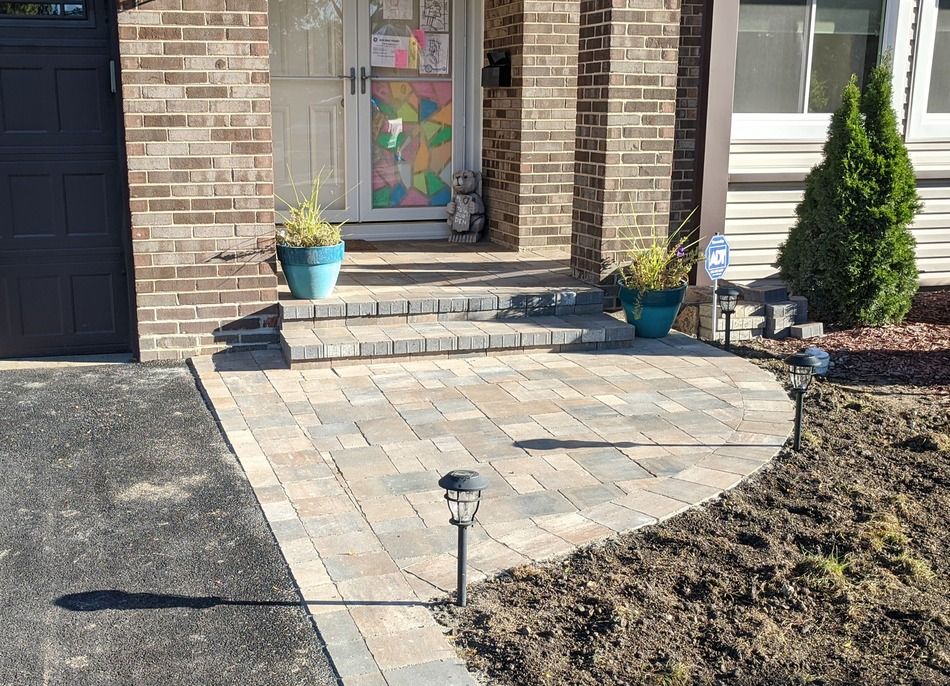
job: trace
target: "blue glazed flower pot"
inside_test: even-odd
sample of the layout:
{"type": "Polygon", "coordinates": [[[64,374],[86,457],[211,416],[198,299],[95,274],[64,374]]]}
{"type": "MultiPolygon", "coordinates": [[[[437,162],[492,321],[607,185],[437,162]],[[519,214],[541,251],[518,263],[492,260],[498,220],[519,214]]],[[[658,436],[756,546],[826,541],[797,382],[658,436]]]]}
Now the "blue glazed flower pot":
{"type": "Polygon", "coordinates": [[[295,298],[308,300],[328,298],[336,285],[345,251],[345,241],[341,242],[334,246],[306,248],[277,245],[277,254],[291,292],[295,298]]]}
{"type": "Polygon", "coordinates": [[[660,338],[668,335],[678,313],[686,292],[687,284],[676,288],[644,292],[632,290],[620,285],[619,297],[624,309],[627,322],[636,326],[636,337],[649,338],[660,338]]]}

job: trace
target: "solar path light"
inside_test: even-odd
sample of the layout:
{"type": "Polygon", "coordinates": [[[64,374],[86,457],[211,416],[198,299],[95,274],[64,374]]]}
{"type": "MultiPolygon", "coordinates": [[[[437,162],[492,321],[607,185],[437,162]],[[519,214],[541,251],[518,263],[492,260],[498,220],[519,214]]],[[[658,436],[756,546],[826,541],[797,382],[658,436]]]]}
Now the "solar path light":
{"type": "Polygon", "coordinates": [[[731,349],[731,319],[736,310],[738,300],[740,293],[738,289],[727,287],[718,287],[716,291],[719,306],[725,317],[725,335],[724,346],[727,351],[731,349]]]}
{"type": "Polygon", "coordinates": [[[457,597],[456,604],[460,607],[465,607],[467,600],[466,590],[467,578],[467,529],[474,523],[483,492],[488,486],[487,480],[476,472],[469,470],[454,470],[442,477],[437,484],[446,490],[445,497],[451,514],[450,523],[458,528],[458,558],[457,597]]]}
{"type": "Polygon", "coordinates": [[[799,352],[789,357],[786,361],[789,367],[790,380],[796,399],[795,430],[794,437],[794,450],[799,452],[801,445],[801,432],[804,396],[821,362],[816,356],[803,352],[799,352]]]}

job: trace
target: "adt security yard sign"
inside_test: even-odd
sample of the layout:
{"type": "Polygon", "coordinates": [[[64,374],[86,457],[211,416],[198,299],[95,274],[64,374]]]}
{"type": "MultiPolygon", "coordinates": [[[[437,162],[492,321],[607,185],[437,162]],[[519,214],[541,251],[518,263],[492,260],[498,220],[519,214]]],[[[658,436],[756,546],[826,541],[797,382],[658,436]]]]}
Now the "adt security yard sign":
{"type": "Polygon", "coordinates": [[[711,239],[705,251],[705,259],[704,266],[706,271],[713,283],[712,318],[712,329],[713,339],[716,340],[717,334],[718,313],[716,290],[720,278],[725,274],[730,262],[730,248],[724,236],[716,234],[711,239]]]}
{"type": "Polygon", "coordinates": [[[730,263],[730,248],[724,236],[716,234],[711,239],[705,251],[705,269],[711,280],[716,281],[723,276],[730,263]]]}

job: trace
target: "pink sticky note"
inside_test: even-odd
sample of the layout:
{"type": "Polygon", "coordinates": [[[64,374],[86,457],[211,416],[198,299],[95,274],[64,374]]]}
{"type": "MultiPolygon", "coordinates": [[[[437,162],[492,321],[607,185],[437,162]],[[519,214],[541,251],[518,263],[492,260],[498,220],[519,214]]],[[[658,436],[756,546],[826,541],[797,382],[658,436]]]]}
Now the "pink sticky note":
{"type": "Polygon", "coordinates": [[[426,32],[422,29],[413,29],[412,33],[421,50],[425,48],[426,40],[426,32]]]}
{"type": "Polygon", "coordinates": [[[408,68],[408,49],[396,49],[394,57],[394,67],[398,69],[404,69],[408,68]]]}

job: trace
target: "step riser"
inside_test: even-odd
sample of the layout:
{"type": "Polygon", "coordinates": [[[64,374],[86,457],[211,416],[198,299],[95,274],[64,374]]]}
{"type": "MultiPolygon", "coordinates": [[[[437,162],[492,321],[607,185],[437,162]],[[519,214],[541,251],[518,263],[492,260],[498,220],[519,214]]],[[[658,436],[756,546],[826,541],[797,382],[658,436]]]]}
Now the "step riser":
{"type": "MultiPolygon", "coordinates": [[[[420,352],[408,354],[373,356],[368,357],[362,356],[316,360],[298,360],[289,362],[291,369],[300,370],[315,369],[363,364],[370,365],[375,364],[398,363],[432,359],[446,359],[452,357],[473,357],[500,356],[542,352],[559,352],[563,353],[585,351],[623,349],[632,346],[632,340],[626,341],[611,341],[493,349],[420,352]]],[[[280,341],[286,359],[290,358],[290,350],[286,341],[280,341]]]]}
{"type": "Polygon", "coordinates": [[[583,314],[602,311],[604,294],[599,288],[586,291],[564,291],[509,295],[493,294],[459,297],[405,299],[356,302],[289,302],[280,304],[281,319],[284,325],[303,323],[311,327],[322,321],[334,321],[389,317],[405,317],[425,315],[465,315],[471,320],[520,317],[525,316],[559,316],[571,314],[583,314]]]}
{"type": "Polygon", "coordinates": [[[461,321],[494,321],[515,320],[539,316],[562,316],[596,314],[603,312],[603,303],[585,305],[563,306],[552,308],[541,308],[517,310],[510,309],[500,310],[484,310],[460,312],[448,312],[417,314],[385,315],[369,315],[349,317],[335,317],[320,319],[282,319],[280,328],[290,331],[342,327],[405,325],[419,323],[427,323],[461,321]]]}
{"type": "Polygon", "coordinates": [[[289,362],[358,357],[368,358],[395,355],[465,351],[493,351],[517,348],[538,348],[585,343],[632,341],[635,334],[632,327],[617,327],[608,329],[599,328],[585,329],[572,328],[553,330],[481,332],[469,331],[456,334],[411,334],[388,340],[379,336],[367,336],[363,341],[350,338],[310,343],[294,343],[293,339],[282,338],[285,355],[289,362]]]}

